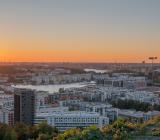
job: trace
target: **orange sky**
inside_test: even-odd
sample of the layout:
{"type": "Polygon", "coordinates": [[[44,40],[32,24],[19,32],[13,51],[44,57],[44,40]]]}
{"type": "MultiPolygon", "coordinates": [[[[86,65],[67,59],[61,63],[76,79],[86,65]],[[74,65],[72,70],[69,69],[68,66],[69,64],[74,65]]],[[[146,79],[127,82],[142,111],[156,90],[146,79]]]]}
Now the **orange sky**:
{"type": "Polygon", "coordinates": [[[28,61],[35,62],[87,62],[141,62],[144,60],[148,61],[147,60],[148,56],[156,55],[157,56],[159,55],[160,49],[154,49],[158,44],[158,41],[154,42],[153,41],[135,40],[131,40],[127,39],[127,40],[120,39],[104,40],[70,40],[58,39],[60,40],[50,41],[46,41],[36,40],[24,41],[12,40],[7,41],[7,40],[0,41],[0,46],[6,46],[1,48],[0,54],[1,58],[1,61],[5,61],[28,62],[28,61]],[[153,49],[151,49],[152,46],[153,49]]]}
{"type": "Polygon", "coordinates": [[[74,62],[137,62],[141,63],[143,61],[149,62],[148,57],[151,56],[156,56],[160,59],[160,17],[159,19],[160,11],[160,1],[144,0],[134,0],[130,1],[122,0],[116,0],[112,1],[108,0],[102,0],[92,1],[81,0],[77,1],[73,0],[49,1],[15,1],[13,2],[4,1],[0,3],[0,61],[33,62],[74,62]]]}

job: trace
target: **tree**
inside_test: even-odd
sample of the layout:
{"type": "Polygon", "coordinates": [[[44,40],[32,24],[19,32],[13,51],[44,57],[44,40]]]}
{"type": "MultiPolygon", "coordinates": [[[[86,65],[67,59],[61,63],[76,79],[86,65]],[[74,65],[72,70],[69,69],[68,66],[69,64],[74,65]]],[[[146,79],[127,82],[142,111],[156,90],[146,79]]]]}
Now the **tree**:
{"type": "Polygon", "coordinates": [[[6,132],[4,137],[3,140],[17,140],[17,136],[15,132],[15,131],[10,129],[10,130],[6,132]]]}
{"type": "Polygon", "coordinates": [[[40,134],[45,134],[49,136],[49,138],[52,138],[57,136],[58,134],[58,129],[47,124],[47,123],[44,122],[40,124],[37,126],[37,133],[40,134]]]}
{"type": "Polygon", "coordinates": [[[55,140],[80,140],[80,136],[81,130],[79,129],[71,129],[66,131],[62,134],[58,135],[59,136],[53,139],[55,140]]]}
{"type": "Polygon", "coordinates": [[[87,128],[86,128],[82,130],[83,129],[74,128],[76,129],[71,129],[66,131],[62,134],[61,134],[56,138],[53,140],[104,140],[104,138],[103,134],[100,130],[100,129],[95,126],[91,126],[87,128]]]}
{"type": "Polygon", "coordinates": [[[0,140],[17,140],[17,137],[15,132],[12,128],[5,124],[0,124],[0,140]]]}
{"type": "Polygon", "coordinates": [[[17,134],[17,136],[18,140],[28,140],[29,136],[28,131],[28,126],[22,123],[17,123],[14,128],[14,129],[17,134]]]}
{"type": "Polygon", "coordinates": [[[137,129],[137,125],[129,122],[127,120],[121,119],[119,119],[111,125],[109,125],[103,128],[103,129],[104,136],[105,134],[107,138],[111,138],[115,140],[124,140],[129,139],[131,135],[130,134],[137,129]]]}
{"type": "Polygon", "coordinates": [[[39,140],[49,140],[50,139],[48,135],[44,134],[39,134],[38,138],[36,139],[39,140]]]}
{"type": "Polygon", "coordinates": [[[98,128],[95,126],[91,126],[87,128],[82,131],[81,136],[82,140],[103,140],[104,138],[103,134],[102,133],[99,128],[98,128]]]}
{"type": "Polygon", "coordinates": [[[134,109],[138,111],[145,111],[146,112],[152,109],[154,109],[154,106],[153,106],[148,103],[144,103],[139,101],[131,100],[126,100],[128,99],[124,100],[118,99],[119,100],[112,101],[111,104],[115,107],[117,107],[121,109],[134,109]]]}
{"type": "Polygon", "coordinates": [[[8,126],[4,124],[0,124],[0,138],[3,140],[6,132],[7,132],[8,126]]]}
{"type": "Polygon", "coordinates": [[[37,139],[39,134],[38,129],[39,128],[35,125],[33,126],[28,126],[28,134],[30,139],[37,139]]]}

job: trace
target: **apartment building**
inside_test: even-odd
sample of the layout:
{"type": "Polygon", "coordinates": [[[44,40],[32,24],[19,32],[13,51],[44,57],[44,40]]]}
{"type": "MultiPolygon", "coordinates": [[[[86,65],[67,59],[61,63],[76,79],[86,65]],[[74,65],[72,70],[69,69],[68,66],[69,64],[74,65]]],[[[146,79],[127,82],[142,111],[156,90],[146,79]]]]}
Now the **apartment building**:
{"type": "Polygon", "coordinates": [[[31,124],[31,125],[33,124],[35,109],[35,92],[34,90],[24,89],[15,89],[14,98],[14,115],[15,123],[18,122],[22,122],[26,124],[31,124]]]}
{"type": "Polygon", "coordinates": [[[63,112],[49,113],[41,113],[37,114],[35,119],[35,123],[43,121],[46,121],[49,125],[57,127],[60,131],[65,131],[65,130],[79,127],[80,128],[89,127],[87,126],[95,125],[100,128],[102,128],[104,126],[109,124],[109,118],[107,117],[103,117],[101,116],[97,113],[91,112],[73,111],[69,111],[67,112],[63,112]]]}

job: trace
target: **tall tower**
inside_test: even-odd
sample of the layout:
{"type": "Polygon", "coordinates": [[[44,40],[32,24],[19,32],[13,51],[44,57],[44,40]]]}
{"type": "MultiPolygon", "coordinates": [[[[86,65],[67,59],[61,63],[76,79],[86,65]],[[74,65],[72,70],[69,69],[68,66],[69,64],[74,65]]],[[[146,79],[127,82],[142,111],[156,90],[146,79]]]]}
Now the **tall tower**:
{"type": "Polygon", "coordinates": [[[20,122],[27,124],[28,124],[32,125],[34,120],[35,108],[35,92],[34,90],[24,89],[15,89],[14,100],[14,119],[15,123],[20,122]]]}

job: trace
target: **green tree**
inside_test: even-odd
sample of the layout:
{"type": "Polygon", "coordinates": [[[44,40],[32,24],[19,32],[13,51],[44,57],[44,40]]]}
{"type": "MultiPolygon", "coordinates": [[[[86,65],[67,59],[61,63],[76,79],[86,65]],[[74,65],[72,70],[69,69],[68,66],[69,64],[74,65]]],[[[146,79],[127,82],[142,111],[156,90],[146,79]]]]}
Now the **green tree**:
{"type": "Polygon", "coordinates": [[[56,138],[53,140],[104,140],[104,136],[102,132],[101,133],[100,129],[95,126],[90,126],[90,127],[83,129],[85,130],[80,129],[76,128],[78,129],[71,129],[66,131],[62,134],[61,134],[56,138]]]}
{"type": "Polygon", "coordinates": [[[6,132],[4,137],[3,140],[17,140],[17,136],[14,130],[10,129],[10,130],[6,132]]]}
{"type": "Polygon", "coordinates": [[[58,135],[59,136],[53,139],[55,140],[80,140],[80,136],[81,130],[79,129],[71,129],[69,130],[68,130],[63,133],[58,135]]]}
{"type": "Polygon", "coordinates": [[[132,100],[126,100],[128,99],[124,100],[122,100],[118,99],[120,100],[115,100],[110,103],[115,107],[117,107],[121,109],[134,109],[138,111],[145,111],[146,112],[150,110],[155,109],[156,109],[156,107],[154,108],[154,106],[153,106],[148,103],[143,103],[138,101],[132,100]]]}
{"type": "Polygon", "coordinates": [[[8,125],[0,124],[0,138],[3,140],[4,137],[7,130],[7,126],[8,125]]]}
{"type": "Polygon", "coordinates": [[[91,126],[87,128],[82,131],[81,136],[82,140],[103,140],[104,138],[103,134],[102,133],[99,128],[98,128],[95,126],[91,126]]]}
{"type": "Polygon", "coordinates": [[[36,139],[39,140],[49,140],[50,139],[48,135],[44,134],[39,134],[38,138],[36,139]]]}
{"type": "Polygon", "coordinates": [[[33,126],[28,126],[28,134],[30,139],[37,139],[39,134],[38,129],[39,128],[35,125],[33,126]]]}
{"type": "Polygon", "coordinates": [[[58,134],[58,129],[47,124],[47,123],[44,122],[40,124],[37,126],[37,133],[40,134],[45,134],[49,136],[49,138],[52,138],[57,136],[58,134]]]}
{"type": "Polygon", "coordinates": [[[125,139],[129,140],[131,135],[130,134],[137,129],[137,125],[129,122],[127,120],[121,119],[119,119],[111,125],[109,125],[103,128],[103,132],[105,136],[106,135],[107,138],[111,138],[115,140],[127,140],[125,139]]]}
{"type": "Polygon", "coordinates": [[[14,129],[17,134],[17,136],[18,140],[28,140],[29,136],[28,131],[28,126],[22,123],[17,123],[14,128],[14,129]]]}

